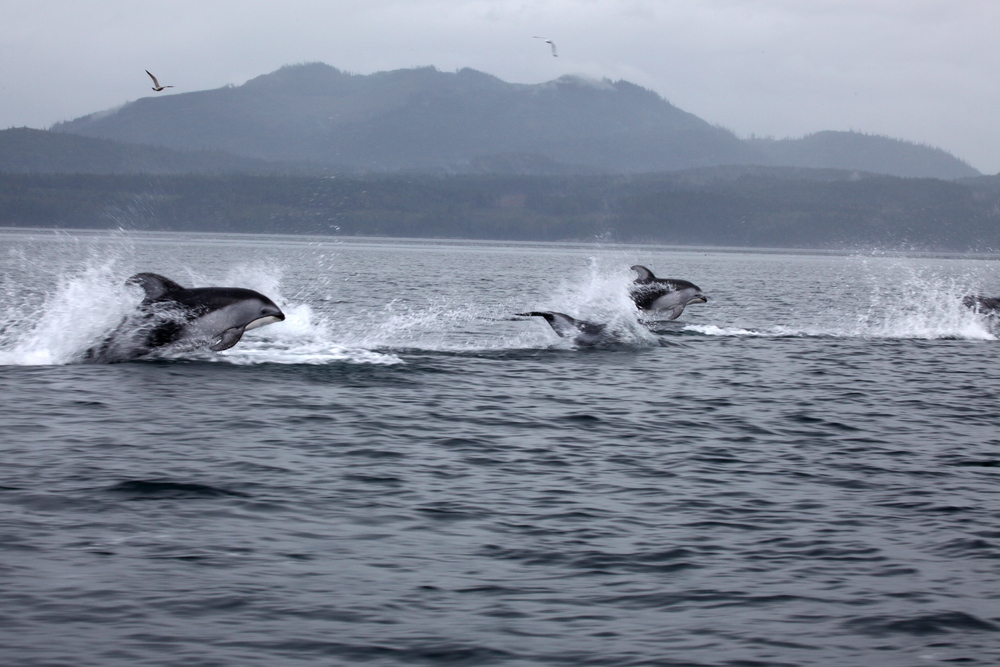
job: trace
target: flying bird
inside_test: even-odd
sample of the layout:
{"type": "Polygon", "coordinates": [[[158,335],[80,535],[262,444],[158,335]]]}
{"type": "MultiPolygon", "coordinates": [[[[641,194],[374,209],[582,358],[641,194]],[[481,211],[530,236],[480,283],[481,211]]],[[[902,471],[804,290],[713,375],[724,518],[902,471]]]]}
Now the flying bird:
{"type": "Polygon", "coordinates": [[[543,39],[546,43],[550,45],[553,58],[554,57],[558,57],[557,51],[555,43],[551,40],[543,37],[537,36],[532,37],[538,39],[543,39]]]}
{"type": "Polygon", "coordinates": [[[146,72],[152,80],[154,84],[152,90],[159,92],[166,88],[170,88],[175,87],[171,85],[167,86],[161,86],[155,76],[147,70],[145,70],[146,72]]]}

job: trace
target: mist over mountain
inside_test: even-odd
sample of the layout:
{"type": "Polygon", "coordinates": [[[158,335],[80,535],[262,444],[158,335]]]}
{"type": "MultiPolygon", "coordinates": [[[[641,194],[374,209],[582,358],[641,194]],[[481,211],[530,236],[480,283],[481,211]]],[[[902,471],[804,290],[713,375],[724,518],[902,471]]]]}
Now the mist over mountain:
{"type": "Polygon", "coordinates": [[[258,160],[305,163],[352,172],[386,172],[410,170],[477,173],[561,174],[658,172],[724,165],[768,165],[844,169],[911,177],[952,179],[979,175],[975,169],[940,149],[860,133],[824,132],[794,140],[744,140],[674,106],[655,93],[627,81],[592,80],[569,75],[543,84],[513,84],[468,68],[450,74],[430,67],[354,75],[320,63],[287,66],[238,86],[145,98],[52,127],[57,132],[186,151],[217,151],[258,160]]]}
{"type": "Polygon", "coordinates": [[[994,251],[1000,247],[1000,177],[984,177],[962,161],[937,148],[855,132],[821,132],[798,139],[745,139],[708,123],[634,84],[567,77],[537,85],[511,84],[469,68],[448,74],[429,67],[356,76],[322,64],[289,66],[236,87],[151,97],[61,124],[48,131],[19,128],[0,131],[0,226],[19,226],[543,240],[595,239],[678,244],[842,248],[877,248],[994,251]]]}

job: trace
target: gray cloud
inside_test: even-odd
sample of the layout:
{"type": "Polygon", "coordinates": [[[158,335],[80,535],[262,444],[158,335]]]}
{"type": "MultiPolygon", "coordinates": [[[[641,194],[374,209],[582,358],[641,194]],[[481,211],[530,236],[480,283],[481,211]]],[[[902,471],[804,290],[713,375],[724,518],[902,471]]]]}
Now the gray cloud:
{"type": "Polygon", "coordinates": [[[691,1],[589,0],[333,0],[284,3],[253,1],[131,3],[120,0],[94,0],[89,3],[11,0],[0,23],[0,126],[40,127],[153,94],[143,69],[149,69],[178,93],[239,83],[292,62],[321,61],[355,73],[428,65],[447,71],[470,66],[516,82],[539,82],[570,73],[630,80],[652,89],[680,107],[743,135],[796,136],[823,129],[858,130],[941,146],[988,174],[1000,171],[1000,131],[994,118],[1000,106],[1000,47],[994,33],[1000,22],[1000,4],[990,0],[713,0],[691,1]],[[546,35],[559,45],[559,58],[552,58],[547,45],[531,36],[546,35]]]}

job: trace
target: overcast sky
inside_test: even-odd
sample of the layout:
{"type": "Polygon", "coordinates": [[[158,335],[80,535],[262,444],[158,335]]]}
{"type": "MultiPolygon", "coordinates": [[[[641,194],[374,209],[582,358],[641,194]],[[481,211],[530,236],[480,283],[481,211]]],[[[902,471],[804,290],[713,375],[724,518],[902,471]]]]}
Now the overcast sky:
{"type": "Polygon", "coordinates": [[[141,0],[5,0],[0,15],[0,127],[25,126],[39,128],[153,94],[144,68],[175,87],[167,95],[240,83],[288,64],[319,61],[356,73],[431,65],[448,72],[468,66],[517,83],[538,83],[569,73],[628,80],[652,89],[677,106],[744,136],[794,137],[825,129],[863,131],[942,147],[985,173],[1000,173],[1000,0],[299,0],[141,0]],[[559,49],[555,59],[535,34],[554,40],[559,49]]]}

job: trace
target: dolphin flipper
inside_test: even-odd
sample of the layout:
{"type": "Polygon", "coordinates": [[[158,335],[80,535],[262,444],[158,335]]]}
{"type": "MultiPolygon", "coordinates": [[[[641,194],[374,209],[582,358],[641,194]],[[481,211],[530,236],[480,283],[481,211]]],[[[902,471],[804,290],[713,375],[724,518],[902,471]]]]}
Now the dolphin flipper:
{"type": "Polygon", "coordinates": [[[673,320],[679,317],[684,311],[685,305],[682,304],[675,306],[669,311],[667,320],[673,320]]]}
{"type": "Polygon", "coordinates": [[[240,340],[244,332],[244,327],[234,327],[223,332],[219,341],[209,347],[210,350],[215,351],[220,351],[228,349],[236,345],[240,340]]]}

